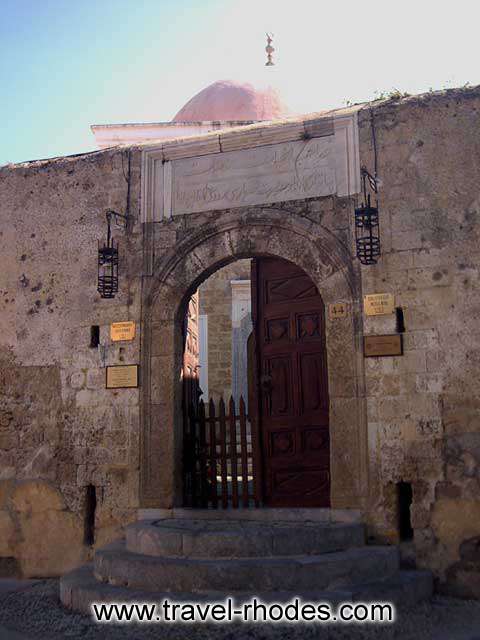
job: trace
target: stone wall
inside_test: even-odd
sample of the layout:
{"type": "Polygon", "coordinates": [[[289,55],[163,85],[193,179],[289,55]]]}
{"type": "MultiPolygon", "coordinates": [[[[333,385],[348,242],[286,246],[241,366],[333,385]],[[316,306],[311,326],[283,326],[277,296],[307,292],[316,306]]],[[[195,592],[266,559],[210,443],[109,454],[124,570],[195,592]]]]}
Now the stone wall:
{"type": "Polygon", "coordinates": [[[250,260],[239,260],[213,273],[199,288],[200,313],[208,315],[208,370],[209,396],[217,403],[221,396],[227,403],[232,393],[232,291],[231,280],[250,280],[250,260]]]}
{"type": "Polygon", "coordinates": [[[128,187],[129,152],[115,150],[82,156],[6,167],[0,170],[0,202],[2,271],[0,297],[0,573],[19,573],[30,576],[52,576],[88,559],[92,548],[84,543],[86,485],[96,487],[95,542],[98,546],[118,535],[122,525],[133,518],[138,501],[139,410],[138,390],[105,390],[105,364],[138,363],[139,331],[134,343],[110,343],[109,322],[140,318],[140,280],[142,229],[138,223],[140,154],[130,153],[130,191],[128,187]],[[120,293],[114,300],[101,300],[96,290],[97,268],[97,241],[106,238],[105,212],[109,207],[124,214],[128,207],[137,220],[130,231],[113,230],[120,243],[121,276],[120,293]],[[101,350],[90,348],[91,325],[100,325],[101,350]]]}
{"type": "MultiPolygon", "coordinates": [[[[363,293],[392,292],[405,317],[404,356],[366,359],[366,390],[368,399],[371,519],[377,535],[392,540],[398,539],[395,485],[399,480],[413,484],[412,523],[418,564],[434,569],[443,583],[448,578],[450,592],[480,597],[480,403],[478,399],[480,352],[480,125],[480,92],[478,88],[415,97],[375,105],[373,111],[381,186],[379,192],[383,256],[376,267],[362,267],[363,293]]],[[[367,107],[360,112],[360,146],[362,162],[373,172],[371,112],[367,107]]],[[[365,333],[395,333],[395,320],[392,316],[365,319],[365,333]]]]}
{"type": "MultiPolygon", "coordinates": [[[[331,407],[333,502],[336,507],[362,507],[373,539],[398,542],[397,483],[411,483],[413,494],[411,515],[417,564],[434,569],[441,588],[462,595],[480,595],[480,403],[478,399],[480,354],[480,90],[476,88],[373,103],[359,110],[360,162],[374,172],[373,129],[377,148],[382,256],[377,266],[360,267],[354,253],[353,198],[330,197],[186,215],[144,226],[139,223],[140,151],[132,148],[129,207],[136,221],[127,233],[117,230],[122,256],[120,294],[113,300],[101,300],[96,292],[96,243],[106,235],[105,209],[127,210],[128,150],[117,149],[71,158],[1,168],[0,198],[2,270],[0,288],[0,572],[52,576],[88,559],[92,550],[85,542],[86,486],[96,486],[96,545],[117,537],[123,525],[135,517],[136,507],[170,507],[181,498],[181,432],[179,408],[179,314],[184,297],[221,266],[250,255],[277,255],[293,260],[311,276],[328,302],[347,301],[348,317],[326,322],[331,407]],[[404,356],[363,359],[362,335],[396,333],[395,316],[364,317],[362,310],[363,294],[392,292],[405,317],[404,356]],[[140,390],[107,391],[104,387],[105,364],[142,362],[140,390]],[[130,319],[139,323],[133,343],[109,343],[109,322],[130,319]],[[99,324],[103,349],[90,349],[90,326],[99,324]],[[144,237],[150,244],[144,267],[144,237]]],[[[226,300],[211,302],[218,312],[226,300]]]]}

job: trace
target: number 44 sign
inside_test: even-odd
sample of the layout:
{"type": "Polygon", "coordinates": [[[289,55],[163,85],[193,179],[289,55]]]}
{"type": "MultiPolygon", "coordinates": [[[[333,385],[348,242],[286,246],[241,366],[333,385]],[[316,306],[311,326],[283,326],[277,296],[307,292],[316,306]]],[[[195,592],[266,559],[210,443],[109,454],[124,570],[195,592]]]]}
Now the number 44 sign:
{"type": "Polygon", "coordinates": [[[336,303],[332,303],[328,305],[328,309],[329,317],[331,320],[339,318],[343,318],[347,316],[347,304],[343,302],[338,302],[336,303]]]}

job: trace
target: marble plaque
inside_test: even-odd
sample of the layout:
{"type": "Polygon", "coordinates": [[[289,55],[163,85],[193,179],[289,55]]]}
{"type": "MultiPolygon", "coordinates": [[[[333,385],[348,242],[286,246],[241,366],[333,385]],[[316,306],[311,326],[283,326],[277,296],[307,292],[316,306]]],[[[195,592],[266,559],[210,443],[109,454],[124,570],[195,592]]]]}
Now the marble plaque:
{"type": "Polygon", "coordinates": [[[106,367],[106,389],[130,388],[134,388],[138,387],[138,365],[115,365],[106,367]]]}
{"type": "Polygon", "coordinates": [[[401,334],[392,334],[390,335],[380,335],[364,336],[364,357],[395,356],[403,355],[403,343],[401,334]]]}
{"type": "Polygon", "coordinates": [[[329,195],[336,192],[334,136],[304,140],[192,158],[186,158],[172,161],[171,184],[171,212],[165,211],[166,216],[213,210],[329,195]]]}

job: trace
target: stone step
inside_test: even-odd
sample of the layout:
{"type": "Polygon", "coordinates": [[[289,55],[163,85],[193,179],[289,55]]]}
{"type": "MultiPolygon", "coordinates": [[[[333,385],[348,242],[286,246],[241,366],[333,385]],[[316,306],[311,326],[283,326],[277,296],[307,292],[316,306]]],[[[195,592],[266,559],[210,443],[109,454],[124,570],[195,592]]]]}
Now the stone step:
{"type": "Polygon", "coordinates": [[[280,508],[216,509],[174,508],[172,509],[138,509],[137,514],[137,520],[156,520],[170,518],[176,519],[199,520],[233,520],[237,521],[244,520],[267,523],[295,522],[300,523],[312,522],[333,523],[360,523],[362,519],[361,510],[349,509],[315,508],[280,508]]]}
{"type": "Polygon", "coordinates": [[[397,547],[384,547],[368,546],[318,555],[221,559],[155,557],[128,552],[122,544],[116,543],[96,552],[94,570],[98,580],[115,585],[150,591],[198,592],[207,591],[224,591],[227,586],[230,592],[243,591],[305,591],[343,588],[348,585],[391,577],[399,568],[399,555],[397,547]]]}
{"type": "Polygon", "coordinates": [[[359,523],[349,524],[333,523],[261,523],[253,521],[229,521],[173,519],[166,519],[150,522],[138,522],[126,528],[126,547],[129,552],[153,556],[209,558],[227,558],[314,555],[361,546],[365,543],[364,526],[359,523]]]}
{"type": "MultiPolygon", "coordinates": [[[[236,603],[247,602],[253,597],[266,602],[288,602],[297,597],[310,602],[328,602],[334,606],[342,602],[368,602],[372,601],[393,602],[397,607],[410,606],[430,598],[433,592],[433,581],[431,573],[426,571],[400,571],[386,580],[355,585],[348,589],[325,591],[317,591],[291,592],[281,591],[266,593],[255,592],[235,594],[236,603]]],[[[60,581],[60,598],[63,605],[71,609],[91,615],[91,603],[124,603],[128,602],[147,603],[153,602],[160,603],[166,599],[173,601],[214,601],[223,602],[228,594],[224,591],[201,594],[162,592],[156,592],[137,590],[98,582],[94,576],[92,565],[85,565],[63,576],[60,581]]]]}

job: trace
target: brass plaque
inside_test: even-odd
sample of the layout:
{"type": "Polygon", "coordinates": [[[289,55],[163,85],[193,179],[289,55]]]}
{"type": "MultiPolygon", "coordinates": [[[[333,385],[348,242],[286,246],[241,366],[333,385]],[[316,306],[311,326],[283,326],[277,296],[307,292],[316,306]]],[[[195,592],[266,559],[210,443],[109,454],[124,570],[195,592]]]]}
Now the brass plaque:
{"type": "Polygon", "coordinates": [[[133,388],[138,387],[138,365],[120,365],[116,366],[106,366],[106,389],[125,388],[133,388]]]}
{"type": "Polygon", "coordinates": [[[332,319],[343,318],[347,316],[347,304],[343,302],[339,302],[335,303],[328,304],[328,308],[329,318],[332,319]]]}
{"type": "Polygon", "coordinates": [[[112,323],[110,326],[110,336],[112,341],[129,341],[134,339],[135,335],[135,322],[131,321],[122,322],[112,323]]]}
{"type": "Polygon", "coordinates": [[[393,334],[391,335],[378,335],[364,336],[364,357],[395,356],[403,355],[403,349],[402,334],[393,334]]]}
{"type": "Polygon", "coordinates": [[[383,293],[381,294],[369,294],[364,297],[364,308],[365,314],[370,316],[375,315],[382,315],[394,313],[394,296],[390,293],[383,293]]]}

